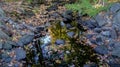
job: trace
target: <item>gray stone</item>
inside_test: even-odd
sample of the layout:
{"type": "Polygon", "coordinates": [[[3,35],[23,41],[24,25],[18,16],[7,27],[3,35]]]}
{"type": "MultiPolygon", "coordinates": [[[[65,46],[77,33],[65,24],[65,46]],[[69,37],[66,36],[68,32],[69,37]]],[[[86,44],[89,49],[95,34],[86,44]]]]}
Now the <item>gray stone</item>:
{"type": "Polygon", "coordinates": [[[99,33],[103,30],[100,28],[95,28],[94,31],[97,33],[99,33]]]}
{"type": "Polygon", "coordinates": [[[100,36],[102,35],[97,35],[99,36],[96,36],[96,41],[97,45],[102,45],[104,41],[104,37],[100,36]]]}
{"type": "Polygon", "coordinates": [[[87,34],[86,37],[88,39],[92,38],[94,35],[95,34],[87,34]]]}
{"type": "Polygon", "coordinates": [[[66,26],[67,29],[69,29],[73,27],[71,24],[67,23],[66,26]]]}
{"type": "Polygon", "coordinates": [[[0,29],[0,39],[10,39],[8,35],[2,31],[0,29]]]}
{"type": "Polygon", "coordinates": [[[18,42],[17,41],[18,46],[23,46],[28,44],[34,39],[34,35],[24,35],[24,36],[20,38],[18,42]]]}
{"type": "Polygon", "coordinates": [[[16,48],[15,50],[16,58],[17,60],[21,60],[25,58],[26,58],[26,54],[25,50],[24,50],[21,48],[16,48]]]}
{"type": "Polygon", "coordinates": [[[1,7],[0,8],[0,18],[4,18],[6,16],[5,13],[1,7]]]}
{"type": "Polygon", "coordinates": [[[112,29],[111,32],[111,38],[116,39],[117,39],[118,35],[117,37],[117,32],[116,31],[112,29]]]}
{"type": "Polygon", "coordinates": [[[2,49],[3,45],[2,41],[1,43],[0,41],[0,49],[2,49]]]}
{"type": "Polygon", "coordinates": [[[120,64],[109,64],[110,67],[120,67],[120,64]]]}
{"type": "Polygon", "coordinates": [[[71,38],[73,38],[75,34],[75,32],[71,31],[73,32],[68,32],[67,35],[71,38]]]}
{"type": "Polygon", "coordinates": [[[9,50],[12,49],[12,45],[10,43],[6,42],[3,44],[3,49],[9,50]]]}
{"type": "Polygon", "coordinates": [[[111,55],[115,56],[120,57],[120,42],[117,42],[114,47],[111,53],[111,55]]]}
{"type": "Polygon", "coordinates": [[[102,45],[98,46],[95,48],[94,49],[97,53],[101,54],[105,55],[103,54],[108,54],[108,48],[106,46],[102,45]]]}
{"type": "Polygon", "coordinates": [[[100,26],[101,27],[106,25],[108,23],[106,18],[105,17],[102,13],[99,13],[95,18],[96,22],[97,20],[98,26],[100,26]]]}
{"type": "Polygon", "coordinates": [[[120,11],[118,12],[116,12],[118,13],[114,16],[113,21],[114,24],[118,25],[119,28],[120,24],[120,11]]]}
{"type": "Polygon", "coordinates": [[[61,39],[57,39],[55,42],[56,45],[62,45],[60,44],[64,45],[65,43],[65,41],[61,39]]]}
{"type": "Polygon", "coordinates": [[[2,60],[5,62],[9,62],[13,59],[6,53],[8,52],[4,52],[3,54],[2,52],[2,60]]]}
{"type": "Polygon", "coordinates": [[[92,19],[88,20],[87,20],[83,22],[85,26],[86,26],[90,29],[93,29],[97,27],[98,25],[96,21],[92,19]]]}
{"type": "Polygon", "coordinates": [[[110,11],[114,13],[116,13],[119,9],[120,11],[120,3],[115,3],[110,7],[110,11]]]}
{"type": "Polygon", "coordinates": [[[102,34],[102,35],[107,37],[111,37],[111,32],[109,31],[104,31],[100,33],[102,34]]]}
{"type": "Polygon", "coordinates": [[[86,64],[82,67],[98,67],[98,65],[94,64],[86,64]]]}

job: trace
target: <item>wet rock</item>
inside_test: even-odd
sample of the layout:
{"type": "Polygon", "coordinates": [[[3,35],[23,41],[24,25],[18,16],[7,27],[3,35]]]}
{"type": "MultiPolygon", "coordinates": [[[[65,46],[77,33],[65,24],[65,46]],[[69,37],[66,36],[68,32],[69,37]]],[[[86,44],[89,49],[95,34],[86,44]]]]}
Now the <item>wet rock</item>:
{"type": "Polygon", "coordinates": [[[15,49],[16,58],[17,60],[21,60],[25,58],[26,58],[26,54],[25,49],[24,51],[21,47],[20,49],[18,48],[15,49]]]}
{"type": "Polygon", "coordinates": [[[3,49],[9,50],[12,49],[12,45],[10,43],[6,42],[3,44],[3,49]]]}
{"type": "Polygon", "coordinates": [[[0,18],[4,18],[5,16],[5,14],[2,8],[0,6],[0,18]]]}
{"type": "Polygon", "coordinates": [[[0,41],[0,49],[2,49],[3,45],[2,41],[1,43],[0,41]]]}
{"type": "Polygon", "coordinates": [[[28,44],[34,39],[34,35],[30,35],[28,34],[26,35],[25,35],[19,39],[18,43],[17,41],[18,46],[23,46],[28,44]]]}
{"type": "Polygon", "coordinates": [[[0,39],[8,39],[6,40],[10,39],[8,35],[2,31],[0,29],[0,39]]]}
{"type": "Polygon", "coordinates": [[[100,33],[102,34],[102,35],[107,37],[111,37],[111,32],[109,31],[104,31],[100,33]]]}
{"type": "Polygon", "coordinates": [[[65,41],[61,39],[57,39],[55,42],[56,45],[62,45],[60,44],[64,45],[65,43],[65,41]]]}
{"type": "Polygon", "coordinates": [[[108,54],[108,48],[106,46],[102,45],[99,45],[101,46],[97,46],[97,47],[93,49],[98,53],[104,55],[104,54],[108,54]]]}
{"type": "Polygon", "coordinates": [[[110,11],[114,13],[116,13],[119,9],[120,11],[120,3],[115,3],[110,7],[110,11]]]}
{"type": "Polygon", "coordinates": [[[67,35],[71,38],[73,38],[75,34],[75,32],[68,32],[67,35]]]}
{"type": "Polygon", "coordinates": [[[106,25],[108,22],[107,22],[105,17],[104,14],[101,13],[99,14],[95,17],[96,22],[97,20],[98,26],[100,26],[101,27],[106,25]]]}

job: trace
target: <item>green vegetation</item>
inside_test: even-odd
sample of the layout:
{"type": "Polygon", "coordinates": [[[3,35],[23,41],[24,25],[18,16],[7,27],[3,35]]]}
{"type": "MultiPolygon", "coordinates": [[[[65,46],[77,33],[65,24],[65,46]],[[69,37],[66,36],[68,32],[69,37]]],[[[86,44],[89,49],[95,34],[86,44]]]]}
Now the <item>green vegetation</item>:
{"type": "MultiPolygon", "coordinates": [[[[107,0],[103,0],[103,2],[102,3],[97,2],[100,0],[79,0],[79,1],[77,1],[76,3],[73,3],[73,4],[67,4],[65,5],[67,9],[67,8],[74,11],[77,11],[83,15],[84,15],[86,14],[92,17],[99,13],[99,12],[103,10],[106,10],[110,6],[107,4],[107,0]]],[[[102,1],[102,0],[101,1],[102,1]]]]}
{"type": "MultiPolygon", "coordinates": [[[[76,21],[74,21],[71,23],[74,27],[75,28],[71,29],[68,30],[65,26],[61,26],[59,21],[56,22],[51,24],[53,25],[49,28],[48,29],[50,30],[50,34],[52,37],[52,42],[53,44],[56,40],[57,39],[65,39],[63,40],[67,41],[67,43],[61,47],[57,47],[59,46],[55,47],[56,46],[52,45],[59,50],[63,50],[64,52],[64,61],[59,59],[54,60],[57,62],[54,64],[58,64],[56,63],[62,64],[63,62],[67,64],[70,64],[74,63],[76,67],[83,66],[85,64],[89,64],[87,63],[92,62],[98,64],[99,62],[99,60],[97,54],[95,53],[91,47],[86,44],[85,43],[83,39],[84,35],[83,37],[83,34],[78,33],[81,32],[86,32],[81,30],[80,31],[77,27],[77,25],[76,21]],[[67,36],[67,32],[69,32],[69,31],[73,31],[75,32],[75,36],[72,38],[71,38],[67,36]],[[67,52],[69,53],[66,53],[67,52]]],[[[56,53],[55,56],[57,56],[56,54],[58,53],[56,53]]],[[[82,30],[82,27],[81,28],[82,30]]]]}

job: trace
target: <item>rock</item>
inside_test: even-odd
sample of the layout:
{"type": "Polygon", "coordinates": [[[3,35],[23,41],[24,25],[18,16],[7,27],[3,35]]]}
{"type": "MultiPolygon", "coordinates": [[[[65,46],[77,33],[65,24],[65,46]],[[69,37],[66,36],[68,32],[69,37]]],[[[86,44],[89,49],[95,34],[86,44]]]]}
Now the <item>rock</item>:
{"type": "Polygon", "coordinates": [[[1,43],[0,41],[0,49],[2,49],[3,45],[2,41],[1,43]]]}
{"type": "Polygon", "coordinates": [[[0,39],[8,39],[6,40],[10,39],[8,35],[2,31],[0,29],[0,39]]]}
{"type": "Polygon", "coordinates": [[[103,30],[100,28],[96,28],[95,27],[94,32],[99,33],[103,30]]]}
{"type": "Polygon", "coordinates": [[[2,8],[0,6],[0,18],[4,18],[6,16],[2,8]]]}
{"type": "Polygon", "coordinates": [[[65,26],[64,22],[60,22],[60,24],[63,28],[65,26]]]}
{"type": "Polygon", "coordinates": [[[55,42],[56,45],[62,45],[60,44],[64,45],[65,43],[65,41],[61,39],[57,39],[55,42]]]}
{"type": "Polygon", "coordinates": [[[120,42],[117,42],[114,47],[111,53],[111,55],[115,56],[120,57],[120,42]]]}
{"type": "Polygon", "coordinates": [[[117,41],[110,40],[110,41],[108,45],[110,47],[114,47],[116,42],[117,41]]]}
{"type": "Polygon", "coordinates": [[[97,45],[103,45],[104,41],[104,37],[100,36],[102,35],[97,35],[99,36],[96,36],[96,41],[97,45]]]}
{"type": "Polygon", "coordinates": [[[120,64],[109,64],[110,67],[120,67],[120,64]]]}
{"type": "Polygon", "coordinates": [[[86,64],[82,67],[98,67],[98,65],[94,64],[86,64]]]}
{"type": "Polygon", "coordinates": [[[113,19],[113,23],[119,26],[120,26],[120,11],[118,11],[116,15],[115,15],[113,19]]]}
{"type": "Polygon", "coordinates": [[[109,31],[104,31],[100,33],[102,34],[102,35],[107,37],[111,37],[111,32],[109,31]]]}
{"type": "Polygon", "coordinates": [[[110,8],[110,12],[116,13],[119,9],[120,11],[120,3],[114,3],[110,8]]]}
{"type": "Polygon", "coordinates": [[[17,60],[21,60],[25,58],[26,58],[26,54],[25,49],[24,51],[21,47],[20,49],[18,48],[15,49],[16,58],[17,60]]]}
{"type": "Polygon", "coordinates": [[[86,37],[88,39],[92,38],[94,35],[95,34],[87,34],[86,37]]]}
{"type": "Polygon", "coordinates": [[[6,53],[8,52],[4,52],[3,54],[2,52],[2,60],[6,62],[9,62],[13,59],[6,53]]]}
{"type": "Polygon", "coordinates": [[[96,40],[90,39],[90,42],[93,44],[97,44],[96,40]]]}
{"type": "Polygon", "coordinates": [[[111,32],[111,38],[113,39],[117,39],[118,35],[117,37],[117,32],[116,31],[112,29],[111,32]]]}
{"type": "Polygon", "coordinates": [[[86,26],[90,29],[93,29],[97,27],[98,25],[96,21],[92,19],[88,20],[87,20],[83,22],[83,23],[87,24],[84,26],[86,26]]]}
{"type": "Polygon", "coordinates": [[[67,23],[66,26],[67,29],[69,29],[73,27],[71,24],[67,23]]]}
{"type": "Polygon", "coordinates": [[[51,6],[46,9],[48,12],[53,11],[58,9],[57,5],[53,5],[51,6]]]}
{"type": "Polygon", "coordinates": [[[73,18],[72,15],[72,11],[70,10],[68,10],[62,14],[64,24],[65,23],[71,23],[73,18]]]}
{"type": "Polygon", "coordinates": [[[28,34],[26,35],[25,35],[19,39],[18,43],[17,41],[18,46],[23,46],[28,44],[34,39],[34,35],[30,35],[28,34]]]}
{"type": "Polygon", "coordinates": [[[10,43],[6,42],[3,44],[3,49],[9,50],[12,49],[12,45],[10,43]]]}
{"type": "Polygon", "coordinates": [[[105,18],[104,14],[100,13],[95,17],[96,22],[97,20],[98,26],[100,26],[101,27],[106,25],[108,23],[106,18],[105,18]]]}
{"type": "Polygon", "coordinates": [[[41,33],[39,32],[44,31],[45,27],[43,26],[40,26],[36,27],[35,33],[41,33]]]}
{"type": "Polygon", "coordinates": [[[75,34],[75,32],[68,32],[67,35],[71,38],[73,38],[75,34]]]}
{"type": "Polygon", "coordinates": [[[95,48],[93,49],[98,53],[104,55],[104,54],[108,54],[108,48],[107,47],[103,45],[100,45],[95,48]]]}

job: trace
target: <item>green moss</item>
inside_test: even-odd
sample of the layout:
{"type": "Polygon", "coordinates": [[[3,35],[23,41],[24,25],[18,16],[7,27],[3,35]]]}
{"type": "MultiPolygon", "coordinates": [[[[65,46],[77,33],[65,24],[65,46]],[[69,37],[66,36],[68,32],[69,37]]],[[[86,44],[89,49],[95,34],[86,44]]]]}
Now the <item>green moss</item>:
{"type": "MultiPolygon", "coordinates": [[[[67,9],[70,9],[71,10],[80,12],[82,15],[86,14],[90,16],[91,17],[93,17],[100,12],[100,11],[105,10],[110,6],[108,5],[104,6],[100,4],[96,4],[98,3],[98,0],[79,0],[78,2],[71,4],[67,4],[65,5],[67,9]]],[[[104,3],[108,2],[106,1],[108,0],[104,0],[104,3]]]]}

